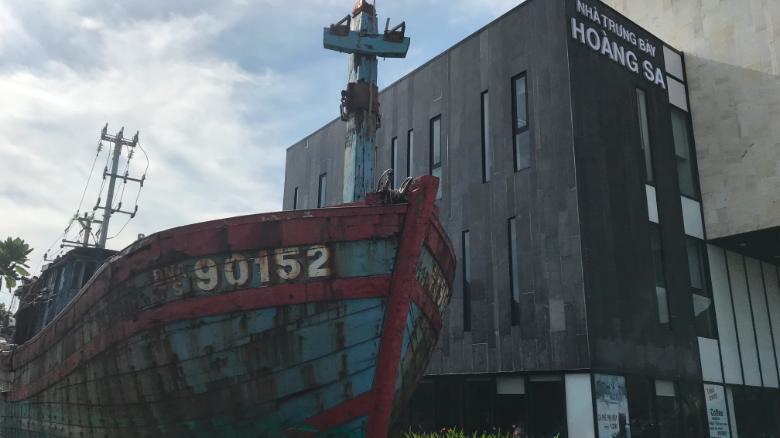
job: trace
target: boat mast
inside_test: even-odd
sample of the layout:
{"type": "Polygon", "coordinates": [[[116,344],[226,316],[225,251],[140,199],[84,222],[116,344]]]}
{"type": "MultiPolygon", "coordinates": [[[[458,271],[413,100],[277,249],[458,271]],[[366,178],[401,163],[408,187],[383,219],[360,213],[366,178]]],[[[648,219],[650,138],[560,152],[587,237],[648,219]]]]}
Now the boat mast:
{"type": "MultiPolygon", "coordinates": [[[[110,154],[111,167],[106,166],[103,171],[103,185],[108,177],[109,184],[105,204],[101,205],[100,193],[92,214],[85,213],[80,217],[81,203],[71,223],[78,222],[81,228],[80,237],[75,240],[68,240],[67,235],[71,225],[67,227],[60,248],[69,247],[83,247],[104,248],[108,237],[109,222],[114,213],[128,214],[132,220],[138,211],[137,198],[135,207],[133,211],[123,211],[121,198],[116,208],[113,204],[116,185],[118,179],[124,184],[131,182],[140,183],[139,194],[146,178],[145,172],[141,178],[133,178],[129,176],[129,165],[139,141],[138,131],[131,140],[123,137],[124,127],[115,135],[107,134],[108,124],[106,124],[101,132],[100,138],[93,168],[103,148],[103,141],[113,142],[113,148],[110,154]],[[124,145],[130,149],[127,155],[127,168],[124,173],[120,174],[119,165],[124,145]],[[103,215],[102,220],[96,220],[94,212],[99,209],[103,209],[103,215]],[[92,235],[94,224],[100,225],[97,236],[92,235]],[[89,243],[92,236],[94,243],[89,243]]],[[[84,193],[88,189],[90,180],[88,178],[84,193]]],[[[44,261],[48,260],[48,254],[44,254],[44,261]]],[[[104,185],[99,188],[101,193],[104,185]]],[[[93,172],[90,171],[90,179],[93,172]]],[[[124,187],[121,193],[124,194],[124,187]]]]}
{"type": "Polygon", "coordinates": [[[376,8],[365,0],[358,0],[354,6],[351,14],[329,28],[325,28],[323,42],[325,48],[349,54],[349,76],[347,89],[342,92],[340,113],[341,119],[347,122],[347,129],[344,154],[345,159],[344,168],[343,202],[348,203],[358,201],[364,198],[366,193],[373,191],[376,133],[380,125],[380,121],[377,80],[378,57],[405,58],[411,40],[405,37],[405,22],[389,30],[388,20],[383,34],[378,34],[376,8]]]}

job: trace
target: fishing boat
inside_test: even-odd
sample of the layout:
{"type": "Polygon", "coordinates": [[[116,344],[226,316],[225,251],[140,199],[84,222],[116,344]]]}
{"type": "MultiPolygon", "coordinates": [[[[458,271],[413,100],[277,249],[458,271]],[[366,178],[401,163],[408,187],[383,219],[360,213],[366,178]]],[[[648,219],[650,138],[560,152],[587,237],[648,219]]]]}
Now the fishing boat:
{"type": "Polygon", "coordinates": [[[69,242],[77,247],[49,265],[38,278],[16,291],[21,299],[15,345],[0,353],[0,434],[4,437],[383,437],[402,411],[424,371],[442,325],[442,315],[449,300],[455,268],[454,251],[440,223],[436,204],[438,179],[431,176],[408,178],[398,190],[390,189],[386,174],[374,190],[373,153],[379,118],[376,85],[376,56],[402,57],[409,46],[403,24],[378,35],[374,6],[360,0],[347,18],[325,30],[324,47],[350,54],[350,83],[342,98],[342,116],[346,122],[344,204],[331,207],[236,217],[183,226],[143,237],[118,253],[104,248],[110,215],[122,211],[111,202],[117,178],[142,183],[116,171],[123,148],[136,147],[139,137],[109,136],[104,128],[101,137],[114,143],[110,182],[102,221],[82,218],[84,242],[69,242]],[[100,224],[100,239],[90,245],[91,224],[100,224]]]}
{"type": "Polygon", "coordinates": [[[384,436],[421,376],[441,325],[441,314],[448,301],[455,263],[451,246],[438,221],[434,201],[438,183],[434,177],[421,177],[408,184],[405,191],[372,194],[359,203],[321,209],[252,215],[185,226],[148,236],[108,259],[61,312],[40,333],[3,357],[3,367],[12,374],[11,384],[2,395],[0,429],[5,437],[59,436],[94,437],[235,437],[384,436]]]}

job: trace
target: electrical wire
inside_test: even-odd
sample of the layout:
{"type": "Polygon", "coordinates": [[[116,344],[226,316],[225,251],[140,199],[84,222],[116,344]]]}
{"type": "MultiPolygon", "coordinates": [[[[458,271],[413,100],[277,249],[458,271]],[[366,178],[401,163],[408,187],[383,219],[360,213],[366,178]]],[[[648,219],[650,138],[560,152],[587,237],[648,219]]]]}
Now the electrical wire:
{"type": "Polygon", "coordinates": [[[83,191],[81,197],[77,210],[77,216],[83,204],[84,199],[93,175],[95,166],[103,147],[102,145],[102,141],[99,141],[96,153],[89,173],[88,178],[83,191]]]}
{"type": "MultiPolygon", "coordinates": [[[[58,243],[65,239],[74,221],[79,217],[85,196],[89,188],[90,183],[93,176],[95,167],[100,155],[103,150],[102,139],[98,141],[97,150],[83,191],[79,203],[76,213],[70,220],[64,230],[53,242],[46,250],[41,258],[35,271],[40,270],[45,262],[44,258],[55,246],[58,243]]],[[[105,174],[98,194],[101,195],[105,182],[105,174]]],[[[61,248],[53,254],[52,258],[56,258],[62,251],[62,248],[61,248]]],[[[105,165],[107,168],[111,154],[108,152],[105,165]]]]}

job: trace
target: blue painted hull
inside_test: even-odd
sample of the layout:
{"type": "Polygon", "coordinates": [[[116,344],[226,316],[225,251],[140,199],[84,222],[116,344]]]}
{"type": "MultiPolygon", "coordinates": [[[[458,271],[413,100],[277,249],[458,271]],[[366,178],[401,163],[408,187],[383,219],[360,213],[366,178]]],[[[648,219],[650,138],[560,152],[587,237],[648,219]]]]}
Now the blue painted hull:
{"type": "Polygon", "coordinates": [[[0,436],[7,437],[380,437],[387,432],[379,432],[400,412],[422,374],[438,333],[454,270],[454,258],[442,230],[430,213],[417,222],[407,214],[407,205],[376,205],[263,215],[179,228],[153,235],[127,249],[104,265],[57,317],[39,333],[0,361],[13,386],[0,399],[0,436]],[[416,256],[405,257],[410,248],[417,248],[416,256]]]}

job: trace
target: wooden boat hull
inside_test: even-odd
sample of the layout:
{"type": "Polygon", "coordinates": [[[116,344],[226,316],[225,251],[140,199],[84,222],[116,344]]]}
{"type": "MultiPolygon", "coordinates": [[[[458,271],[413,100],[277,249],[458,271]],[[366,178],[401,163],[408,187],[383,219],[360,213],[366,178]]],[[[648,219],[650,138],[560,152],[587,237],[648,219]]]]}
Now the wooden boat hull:
{"type": "Polygon", "coordinates": [[[0,433],[5,437],[73,436],[78,437],[310,437],[319,436],[382,437],[402,407],[422,374],[441,327],[441,313],[448,302],[455,264],[452,248],[438,221],[434,203],[437,180],[422,176],[411,187],[406,204],[387,204],[376,194],[366,202],[318,210],[264,214],[191,225],[151,235],[127,249],[104,266],[50,325],[3,360],[13,383],[0,402],[0,433]]]}

